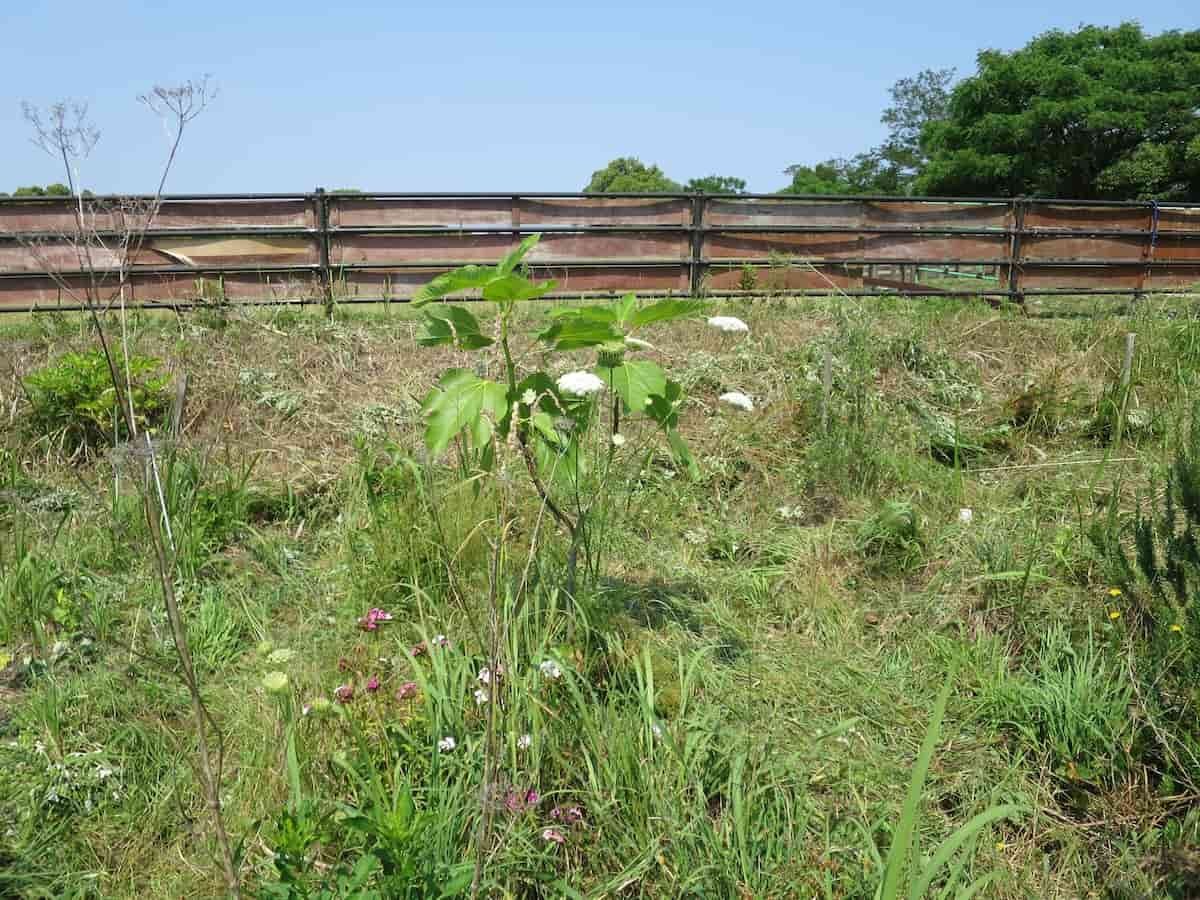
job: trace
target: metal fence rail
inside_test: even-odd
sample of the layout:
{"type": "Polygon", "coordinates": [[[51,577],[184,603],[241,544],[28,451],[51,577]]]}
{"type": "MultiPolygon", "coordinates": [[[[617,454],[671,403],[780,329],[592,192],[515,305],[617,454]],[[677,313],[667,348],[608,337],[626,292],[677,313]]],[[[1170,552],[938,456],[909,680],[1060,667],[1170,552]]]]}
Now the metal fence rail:
{"type": "Polygon", "coordinates": [[[98,279],[101,292],[115,290],[124,259],[126,303],[147,306],[183,306],[212,302],[279,303],[403,301],[433,276],[461,264],[493,262],[532,232],[544,237],[527,259],[536,277],[558,279],[557,296],[598,296],[635,291],[645,295],[717,293],[902,293],[1022,298],[1042,294],[1130,294],[1186,291],[1200,283],[1200,207],[1174,204],[1015,198],[922,198],[762,195],[512,193],[329,193],[321,189],[305,194],[174,195],[165,198],[135,253],[120,253],[121,238],[144,227],[134,198],[95,198],[87,201],[88,263],[83,262],[71,198],[0,198],[0,311],[76,307],[84,286],[98,279]],[[918,282],[920,270],[929,267],[981,267],[996,277],[996,286],[945,290],[918,282]]]}

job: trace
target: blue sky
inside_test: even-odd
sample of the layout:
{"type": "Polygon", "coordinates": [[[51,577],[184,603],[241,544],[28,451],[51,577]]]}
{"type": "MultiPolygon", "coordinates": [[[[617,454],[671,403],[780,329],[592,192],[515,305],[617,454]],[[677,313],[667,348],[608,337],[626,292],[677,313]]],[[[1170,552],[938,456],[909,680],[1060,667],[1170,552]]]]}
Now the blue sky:
{"type": "Polygon", "coordinates": [[[167,189],[175,192],[302,191],[318,185],[383,190],[579,190],[594,170],[617,155],[633,155],[658,164],[676,180],[713,173],[741,176],[754,191],[773,191],[787,182],[782,168],[864,150],[884,136],[878,120],[892,82],[926,67],[953,67],[968,75],[979,48],[1015,49],[1045,29],[1116,23],[1135,16],[1148,31],[1200,27],[1196,1],[1124,3],[1109,0],[991,3],[863,1],[836,4],[747,0],[709,4],[438,3],[430,4],[248,0],[163,0],[157,3],[0,0],[0,189],[61,180],[58,168],[29,142],[20,104],[74,97],[86,100],[103,135],[84,171],[84,184],[102,192],[152,190],[165,146],[160,127],[135,98],[150,86],[211,73],[221,92],[212,107],[192,125],[167,189]]]}

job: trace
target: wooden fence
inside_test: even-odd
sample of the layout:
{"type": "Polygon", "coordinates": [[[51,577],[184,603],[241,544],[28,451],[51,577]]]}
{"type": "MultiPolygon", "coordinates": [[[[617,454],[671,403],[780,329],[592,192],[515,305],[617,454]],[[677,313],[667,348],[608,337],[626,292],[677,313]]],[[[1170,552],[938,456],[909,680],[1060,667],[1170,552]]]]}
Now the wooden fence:
{"type": "Polygon", "coordinates": [[[76,307],[89,279],[99,278],[101,296],[111,295],[120,281],[128,304],[180,306],[214,302],[259,303],[403,301],[431,277],[456,265],[494,261],[530,232],[544,235],[528,259],[536,277],[558,279],[558,297],[636,292],[644,295],[769,292],[958,294],[1017,300],[1032,294],[1183,292],[1200,284],[1200,205],[1021,199],[932,199],[768,195],[396,194],[331,194],[319,189],[309,194],[175,195],[164,200],[149,229],[139,236],[139,203],[116,197],[86,201],[87,241],[81,244],[69,198],[0,198],[0,311],[76,307]],[[917,281],[921,268],[964,268],[993,277],[953,291],[917,281]],[[133,253],[118,250],[130,233],[136,237],[133,253]]]}

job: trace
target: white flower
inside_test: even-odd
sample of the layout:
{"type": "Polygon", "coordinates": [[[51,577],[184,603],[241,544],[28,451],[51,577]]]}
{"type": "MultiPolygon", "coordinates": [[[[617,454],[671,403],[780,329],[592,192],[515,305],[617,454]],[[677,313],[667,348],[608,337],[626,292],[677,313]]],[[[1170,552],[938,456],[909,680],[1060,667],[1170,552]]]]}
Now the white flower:
{"type": "Polygon", "coordinates": [[[625,445],[627,439],[620,433],[614,433],[611,437],[612,446],[619,448],[625,445]]]}
{"type": "Polygon", "coordinates": [[[958,515],[958,521],[962,524],[970,524],[973,520],[973,510],[970,508],[960,508],[958,515]]]}
{"type": "Polygon", "coordinates": [[[661,739],[663,736],[663,731],[660,725],[656,722],[652,723],[651,730],[653,735],[655,739],[661,739]]]}
{"type": "Polygon", "coordinates": [[[453,736],[446,736],[439,740],[437,745],[439,750],[443,752],[451,752],[456,748],[457,742],[453,736]]]}
{"type": "Polygon", "coordinates": [[[750,397],[741,392],[735,391],[731,391],[720,395],[719,400],[729,405],[747,412],[752,412],[754,409],[754,404],[750,397]]]}
{"type": "Polygon", "coordinates": [[[271,652],[267,657],[267,663],[276,666],[283,666],[288,664],[294,656],[294,651],[286,648],[280,648],[271,652]]]}
{"type": "Polygon", "coordinates": [[[545,660],[539,664],[539,670],[544,677],[554,680],[556,680],[562,677],[562,671],[558,664],[552,660],[545,660]]]}
{"type": "Polygon", "coordinates": [[[597,393],[603,389],[604,383],[600,378],[591,372],[583,371],[573,371],[560,376],[557,381],[558,390],[566,395],[585,397],[597,393]]]}
{"type": "Polygon", "coordinates": [[[96,772],[96,775],[99,780],[104,780],[110,777],[114,774],[114,770],[104,766],[99,766],[96,772]]]}
{"type": "Polygon", "coordinates": [[[536,392],[531,389],[526,389],[522,395],[521,399],[521,403],[525,405],[530,406],[536,402],[537,396],[536,392]]]}
{"type": "Polygon", "coordinates": [[[632,337],[625,337],[625,344],[630,347],[637,349],[645,349],[650,350],[655,349],[654,345],[644,340],[632,337]]]}
{"type": "Polygon", "coordinates": [[[749,326],[742,320],[738,318],[729,316],[716,316],[707,318],[707,324],[721,331],[729,333],[749,333],[749,326]]]}
{"type": "Polygon", "coordinates": [[[490,668],[484,667],[479,672],[477,678],[478,681],[484,684],[490,684],[492,675],[490,668]]]}
{"type": "Polygon", "coordinates": [[[489,696],[488,692],[482,689],[477,689],[474,693],[475,705],[480,706],[487,703],[489,700],[489,696]]]}
{"type": "Polygon", "coordinates": [[[451,645],[449,639],[443,634],[437,634],[432,641],[433,645],[442,648],[447,648],[451,645]]]}
{"type": "Polygon", "coordinates": [[[531,735],[527,734],[521,734],[517,741],[517,747],[522,750],[528,749],[532,743],[531,735]]]}

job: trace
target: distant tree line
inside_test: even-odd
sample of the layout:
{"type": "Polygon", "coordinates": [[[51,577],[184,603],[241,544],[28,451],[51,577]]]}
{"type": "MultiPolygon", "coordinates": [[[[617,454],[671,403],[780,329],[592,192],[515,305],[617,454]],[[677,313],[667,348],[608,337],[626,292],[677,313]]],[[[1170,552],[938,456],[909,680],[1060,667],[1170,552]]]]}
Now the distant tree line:
{"type": "MultiPolygon", "coordinates": [[[[1133,22],[1113,27],[1085,26],[1070,32],[1052,30],[1010,54],[989,49],[978,53],[975,73],[956,82],[952,69],[927,69],[897,82],[890,90],[891,103],[880,116],[889,133],[880,145],[850,157],[788,166],[783,172],[792,179],[779,193],[995,196],[1054,196],[1087,199],[1200,200],[1200,31],[1169,31],[1151,37],[1133,22]]],[[[623,156],[594,173],[585,192],[745,192],[744,179],[713,175],[677,183],[655,165],[623,156]]]]}

